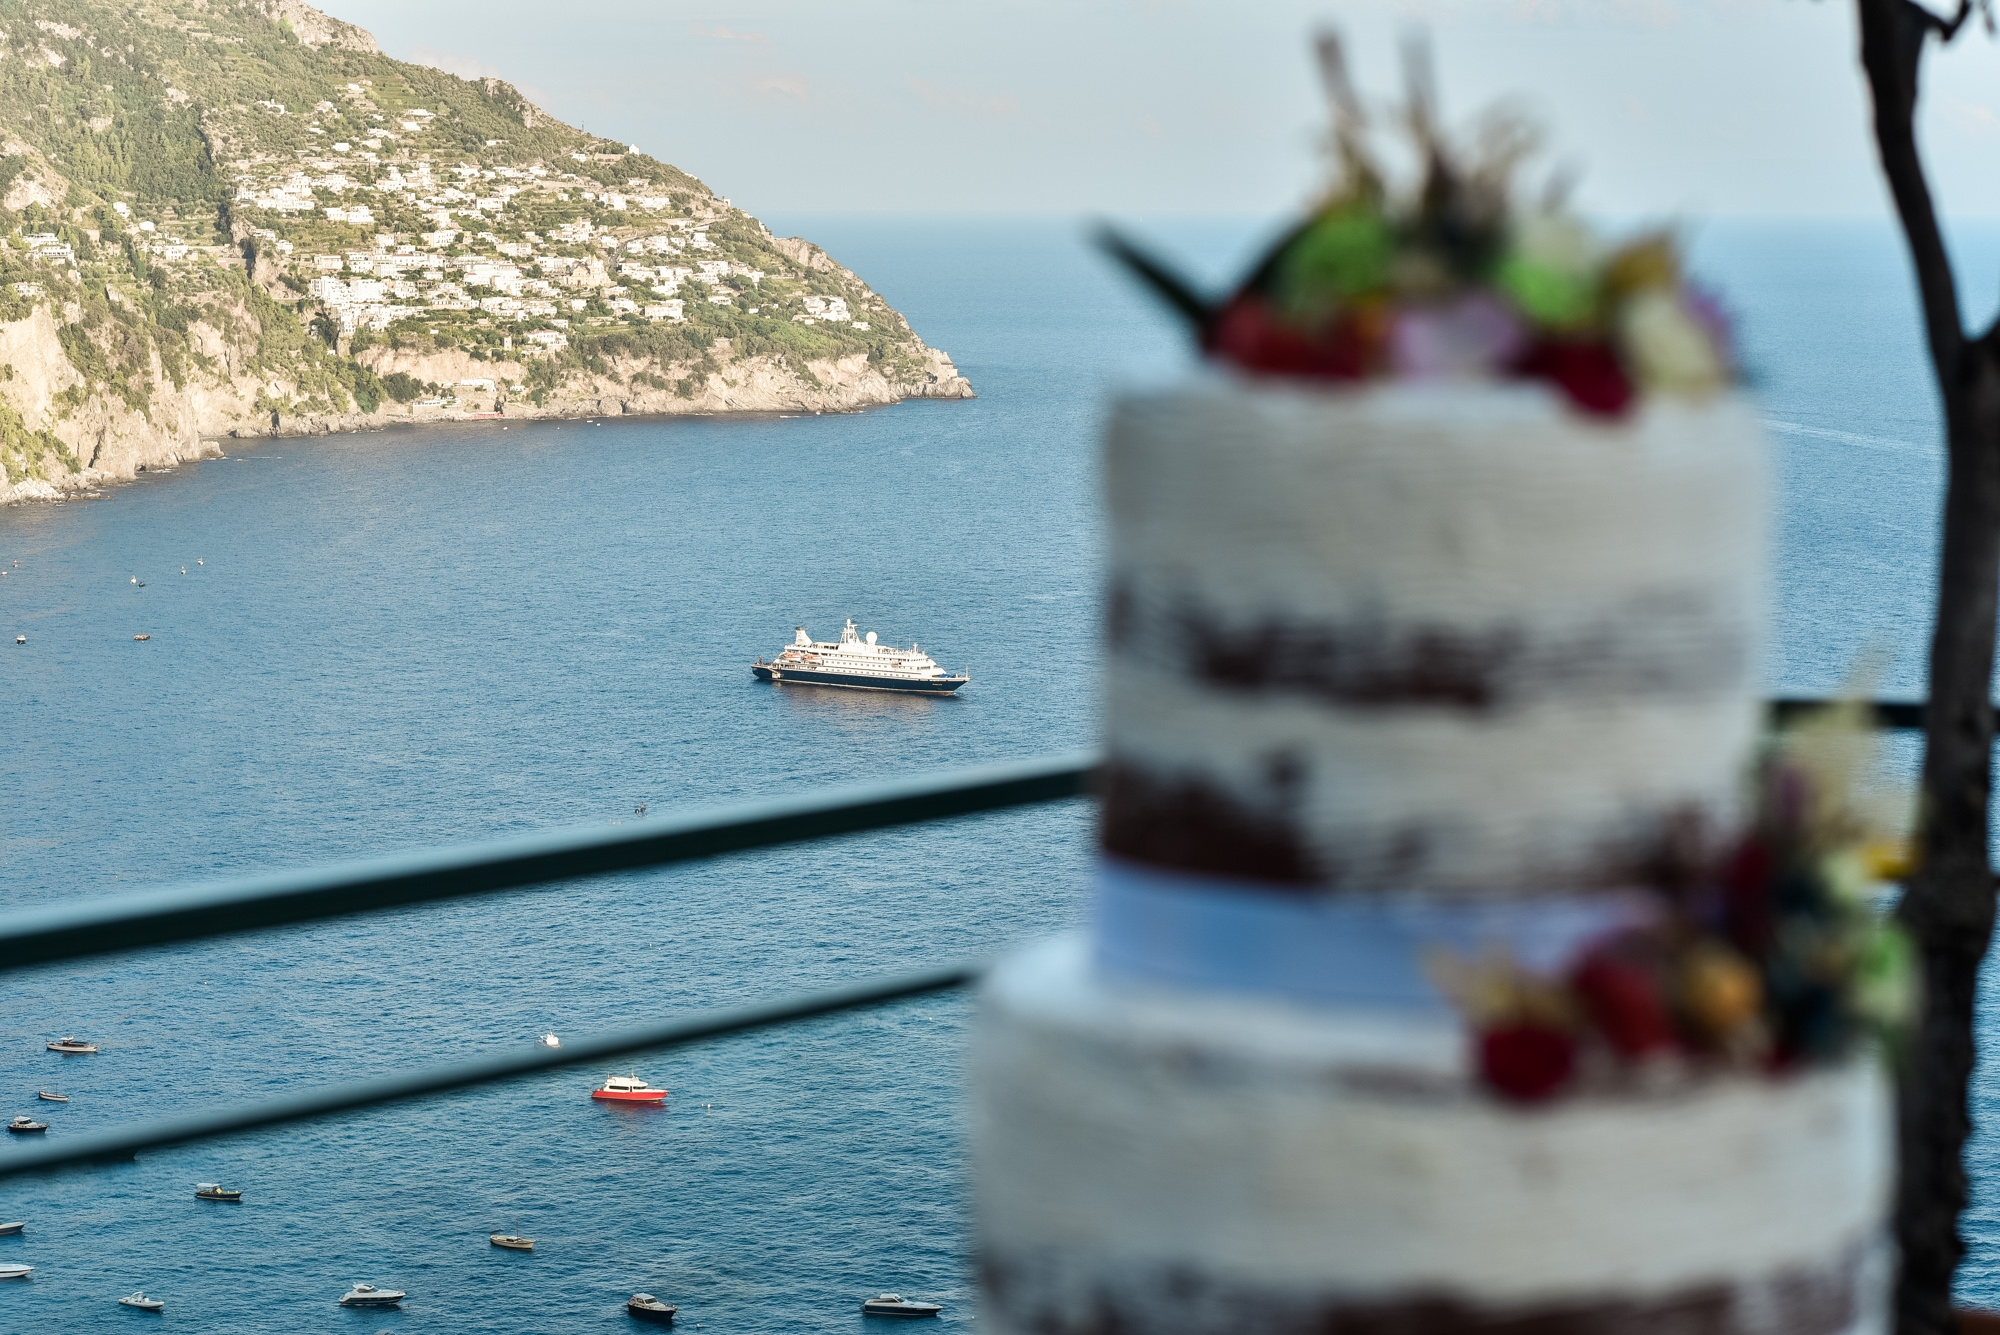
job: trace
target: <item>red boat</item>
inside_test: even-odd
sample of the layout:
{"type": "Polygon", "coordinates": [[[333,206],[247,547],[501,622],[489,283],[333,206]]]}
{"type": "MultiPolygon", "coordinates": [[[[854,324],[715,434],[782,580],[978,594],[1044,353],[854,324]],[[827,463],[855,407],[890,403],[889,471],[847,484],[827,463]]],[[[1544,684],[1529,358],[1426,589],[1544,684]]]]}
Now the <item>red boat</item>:
{"type": "Polygon", "coordinates": [[[613,1075],[608,1077],[602,1086],[592,1091],[592,1098],[598,1100],[634,1103],[662,1103],[671,1091],[651,1088],[645,1080],[632,1075],[621,1077],[613,1075]]]}

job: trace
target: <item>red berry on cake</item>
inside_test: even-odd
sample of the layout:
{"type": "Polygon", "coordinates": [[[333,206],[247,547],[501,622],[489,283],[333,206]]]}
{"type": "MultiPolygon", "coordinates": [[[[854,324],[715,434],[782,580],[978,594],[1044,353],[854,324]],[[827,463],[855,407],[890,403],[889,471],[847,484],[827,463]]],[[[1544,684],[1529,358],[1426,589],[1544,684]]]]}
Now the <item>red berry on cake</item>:
{"type": "Polygon", "coordinates": [[[1536,1102],[1552,1097],[1568,1083],[1575,1069],[1576,1040],[1567,1030],[1540,1021],[1519,1021],[1479,1034],[1478,1055],[1481,1077],[1490,1088],[1504,1097],[1523,1102],[1536,1102]]]}
{"type": "Polygon", "coordinates": [[[1633,1061],[1673,1049],[1678,1041],[1658,969],[1652,963],[1612,949],[1593,950],[1574,971],[1570,982],[1596,1030],[1620,1057],[1633,1061]]]}

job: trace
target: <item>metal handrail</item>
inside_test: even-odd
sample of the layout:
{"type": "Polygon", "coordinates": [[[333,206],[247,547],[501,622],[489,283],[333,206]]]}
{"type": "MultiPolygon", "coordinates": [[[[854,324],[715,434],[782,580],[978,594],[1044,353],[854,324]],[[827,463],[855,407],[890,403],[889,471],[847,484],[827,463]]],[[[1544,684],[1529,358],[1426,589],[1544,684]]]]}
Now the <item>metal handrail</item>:
{"type": "MultiPolygon", "coordinates": [[[[1877,700],[1865,701],[1873,727],[1887,731],[1922,730],[1925,726],[1925,701],[1877,700]]],[[[1805,716],[1834,702],[1823,698],[1799,697],[1776,697],[1768,701],[1769,714],[1774,727],[1781,729],[1796,723],[1805,716]]]]}
{"type": "Polygon", "coordinates": [[[317,1120],[366,1108],[433,1097],[456,1090],[651,1051],[674,1048],[732,1034],[868,1008],[965,987],[980,978],[985,965],[975,962],[802,995],[780,1001],[704,1012],[690,1018],[625,1030],[548,1049],[425,1067],[409,1073],[350,1083],[239,1107],[154,1120],[131,1127],[88,1134],[20,1154],[0,1157],[0,1179],[127,1161],[141,1151],[236,1135],[275,1126],[317,1120]]]}
{"type": "MultiPolygon", "coordinates": [[[[21,909],[0,918],[0,971],[463,897],[487,895],[585,876],[662,866],[743,851],[1071,798],[1088,792],[1100,762],[1095,753],[1080,753],[987,765],[947,775],[837,788],[815,793],[701,810],[625,827],[541,831],[459,848],[422,850],[321,867],[21,909]]],[[[1922,702],[1872,701],[1869,706],[1876,726],[1891,730],[1922,727],[1922,702]]],[[[1782,696],[1769,702],[1773,725],[1784,727],[1826,701],[1782,696]]]]}
{"type": "Polygon", "coordinates": [[[0,917],[0,971],[432,902],[512,891],[556,881],[705,859],[725,854],[1072,798],[1087,793],[1097,762],[1094,754],[1074,754],[981,766],[948,775],[844,787],[663,817],[636,826],[542,831],[459,848],[422,850],[321,867],[27,908],[0,917]]]}

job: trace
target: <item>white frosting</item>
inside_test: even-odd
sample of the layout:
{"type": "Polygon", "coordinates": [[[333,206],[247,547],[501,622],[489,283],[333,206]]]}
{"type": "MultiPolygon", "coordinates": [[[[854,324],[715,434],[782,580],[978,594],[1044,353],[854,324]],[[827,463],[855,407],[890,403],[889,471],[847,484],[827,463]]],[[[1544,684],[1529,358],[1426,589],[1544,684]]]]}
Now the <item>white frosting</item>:
{"type": "MultiPolygon", "coordinates": [[[[1248,1288],[1374,1301],[1435,1294],[1497,1306],[1665,1297],[1707,1285],[1747,1287],[1869,1255],[1879,1241],[1891,1176],[1887,1093],[1871,1059],[1787,1079],[1723,1077],[1657,1098],[1578,1097],[1528,1111],[1499,1104],[1469,1088],[1457,1025],[1293,1008],[1277,1003],[1111,987],[1092,973],[1083,941],[1072,937],[1027,951],[998,968],[985,990],[975,1042],[973,1138],[981,1260],[992,1267],[1035,1257],[1038,1301],[1083,1304],[1123,1276],[1196,1273],[1248,1288]]],[[[1879,1294],[1867,1293],[1857,1331],[1881,1329],[1879,1294]]]]}
{"type": "Polygon", "coordinates": [[[1113,626],[1107,706],[1109,755],[1166,782],[1194,778],[1219,786],[1252,812],[1274,809],[1265,781],[1278,754],[1289,759],[1305,842],[1346,874],[1429,888],[1474,890],[1590,882],[1592,865],[1690,809],[1725,823],[1738,809],[1741,774],[1755,733],[1768,499],[1763,435],[1746,401],[1652,401],[1624,422],[1583,418],[1538,385],[1395,386],[1330,390],[1204,376],[1181,389],[1124,400],[1115,412],[1107,444],[1113,626]],[[1490,702],[1352,699],[1293,680],[1232,687],[1195,666],[1218,645],[1255,645],[1259,634],[1292,635],[1298,672],[1315,672],[1314,655],[1295,648],[1330,637],[1362,660],[1425,662],[1425,643],[1457,645],[1457,671],[1493,674],[1490,702]]]}
{"type": "Polygon", "coordinates": [[[1763,436],[1751,404],[1733,396],[1704,404],[1654,398],[1628,420],[1584,418],[1537,385],[1404,385],[1330,390],[1200,375],[1182,389],[1120,401],[1106,442],[1115,577],[1145,579],[1245,623],[1268,611],[1291,617],[1345,619],[1377,612],[1400,620],[1482,625],[1499,618],[1552,627],[1599,610],[1615,613],[1641,593],[1685,594],[1754,635],[1762,613],[1767,478],[1763,436]]]}

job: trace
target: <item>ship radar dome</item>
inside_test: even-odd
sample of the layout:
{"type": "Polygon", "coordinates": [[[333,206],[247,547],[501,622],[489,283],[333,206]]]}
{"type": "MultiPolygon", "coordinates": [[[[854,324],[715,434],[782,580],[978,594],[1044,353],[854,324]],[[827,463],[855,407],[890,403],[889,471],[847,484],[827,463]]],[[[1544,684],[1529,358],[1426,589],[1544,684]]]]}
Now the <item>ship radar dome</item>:
{"type": "Polygon", "coordinates": [[[867,645],[874,646],[877,642],[877,632],[871,631],[865,636],[867,645]]]}

